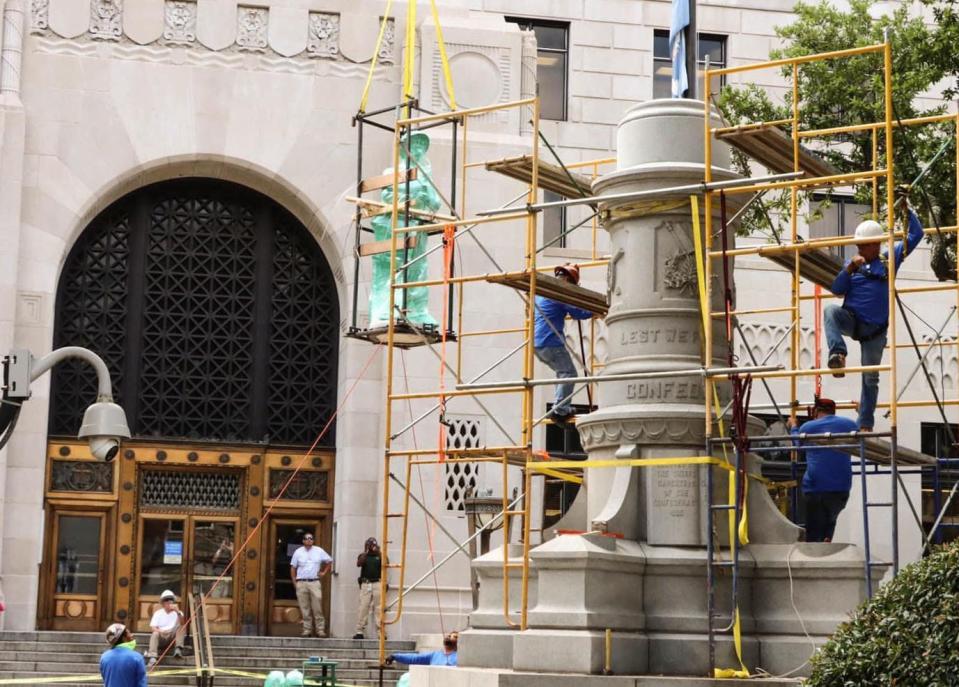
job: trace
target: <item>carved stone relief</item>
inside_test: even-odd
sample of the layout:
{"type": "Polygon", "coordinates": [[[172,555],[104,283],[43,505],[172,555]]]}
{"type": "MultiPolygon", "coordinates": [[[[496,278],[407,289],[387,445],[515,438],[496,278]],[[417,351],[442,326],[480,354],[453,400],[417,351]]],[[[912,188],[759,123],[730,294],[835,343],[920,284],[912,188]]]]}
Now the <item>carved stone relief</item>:
{"type": "Polygon", "coordinates": [[[90,21],[90,33],[92,38],[103,40],[118,40],[122,35],[122,0],[91,0],[90,21]]]}
{"type": "Polygon", "coordinates": [[[267,48],[268,42],[268,10],[264,8],[238,6],[237,11],[237,26],[236,45],[242,50],[261,52],[267,48]]]}
{"type": "Polygon", "coordinates": [[[164,19],[164,28],[163,37],[166,42],[177,44],[188,44],[196,42],[196,30],[197,8],[195,0],[166,0],[164,19]]]}
{"type": "MultiPolygon", "coordinates": [[[[746,340],[739,339],[738,354],[742,365],[751,364],[750,350],[758,362],[765,360],[770,350],[785,334],[785,337],[765,363],[769,365],[782,365],[787,369],[791,367],[791,352],[792,336],[786,333],[789,325],[776,323],[742,322],[741,327],[746,340]]],[[[813,365],[814,341],[814,333],[811,328],[803,327],[801,331],[799,358],[800,368],[809,368],[813,365]]]]}
{"type": "Polygon", "coordinates": [[[391,18],[387,20],[382,42],[379,50],[377,54],[377,58],[380,63],[387,64],[392,64],[395,60],[395,38],[396,34],[395,25],[395,20],[391,18]]]}
{"type": "Polygon", "coordinates": [[[309,18],[307,53],[315,57],[336,57],[339,52],[339,40],[340,18],[339,14],[333,13],[311,12],[309,18]]]}
{"type": "Polygon", "coordinates": [[[31,0],[30,5],[30,27],[32,32],[42,31],[48,29],[49,0],[31,0]]]}

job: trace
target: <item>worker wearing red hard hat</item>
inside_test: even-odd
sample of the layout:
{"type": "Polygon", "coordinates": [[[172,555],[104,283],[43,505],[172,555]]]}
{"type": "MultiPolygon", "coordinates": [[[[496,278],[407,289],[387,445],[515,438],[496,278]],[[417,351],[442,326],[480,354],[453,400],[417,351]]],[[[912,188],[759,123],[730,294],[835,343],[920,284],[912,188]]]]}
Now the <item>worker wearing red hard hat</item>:
{"type": "MultiPolygon", "coordinates": [[[[566,347],[564,333],[566,316],[579,320],[590,319],[594,313],[542,296],[537,296],[535,301],[534,352],[537,358],[553,370],[559,379],[577,376],[577,371],[570,354],[566,347]]],[[[549,416],[556,422],[565,422],[572,413],[570,398],[574,390],[574,383],[561,383],[556,386],[553,405],[549,416]]],[[[567,263],[556,267],[554,271],[555,276],[573,284],[579,284],[579,266],[567,263]]]]}

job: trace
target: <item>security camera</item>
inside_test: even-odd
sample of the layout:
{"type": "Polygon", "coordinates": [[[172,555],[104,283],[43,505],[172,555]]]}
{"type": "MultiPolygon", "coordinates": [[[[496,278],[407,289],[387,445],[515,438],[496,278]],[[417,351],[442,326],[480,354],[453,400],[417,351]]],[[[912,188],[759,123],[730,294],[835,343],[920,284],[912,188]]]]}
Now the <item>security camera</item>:
{"type": "Polygon", "coordinates": [[[98,460],[109,462],[113,460],[119,451],[120,445],[120,440],[118,437],[102,436],[94,436],[89,439],[89,446],[91,454],[98,460]]]}
{"type": "Polygon", "coordinates": [[[119,451],[121,439],[131,437],[123,409],[115,403],[104,401],[98,401],[86,409],[78,438],[88,438],[90,451],[95,458],[107,462],[112,461],[119,451]]]}

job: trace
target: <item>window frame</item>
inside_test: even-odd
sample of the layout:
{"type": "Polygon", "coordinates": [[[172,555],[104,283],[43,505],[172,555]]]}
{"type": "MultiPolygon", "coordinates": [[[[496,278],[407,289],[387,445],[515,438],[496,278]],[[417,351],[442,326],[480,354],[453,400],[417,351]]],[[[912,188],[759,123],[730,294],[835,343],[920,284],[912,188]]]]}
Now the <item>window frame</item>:
{"type": "MultiPolygon", "coordinates": [[[[560,29],[564,30],[564,48],[544,48],[537,43],[537,58],[543,53],[560,54],[564,55],[562,107],[562,118],[556,118],[544,116],[541,109],[540,118],[552,121],[568,121],[569,109],[569,83],[570,61],[570,36],[571,22],[533,17],[507,15],[503,17],[506,22],[515,24],[524,30],[533,31],[538,27],[560,29]]],[[[537,71],[537,96],[539,84],[538,71],[537,71]]]]}
{"type": "MultiPolygon", "coordinates": [[[[668,52],[665,57],[656,55],[656,38],[665,38],[668,48],[669,29],[653,29],[653,74],[652,97],[656,99],[656,73],[658,64],[663,63],[669,66],[671,77],[672,59],[668,52]]],[[[710,67],[725,68],[728,62],[728,43],[729,35],[715,33],[697,32],[697,46],[701,46],[704,40],[714,40],[720,44],[722,58],[720,62],[710,62],[710,67]]],[[[701,58],[697,57],[697,81],[698,77],[698,70],[705,67],[705,57],[701,58]]],[[[726,74],[720,76],[720,88],[726,85],[726,74]]]]}

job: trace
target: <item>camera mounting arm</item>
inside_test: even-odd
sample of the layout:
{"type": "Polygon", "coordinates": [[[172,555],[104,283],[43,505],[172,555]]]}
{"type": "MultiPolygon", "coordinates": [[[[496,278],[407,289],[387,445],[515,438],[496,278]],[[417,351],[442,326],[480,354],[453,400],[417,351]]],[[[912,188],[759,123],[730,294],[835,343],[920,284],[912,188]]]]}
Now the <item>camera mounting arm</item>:
{"type": "Polygon", "coordinates": [[[83,347],[70,346],[57,349],[36,360],[28,350],[16,349],[3,359],[4,373],[3,377],[2,400],[5,408],[0,408],[0,449],[12,433],[22,403],[31,397],[30,384],[60,362],[72,358],[78,358],[88,363],[96,370],[98,381],[97,401],[86,409],[78,438],[88,438],[92,455],[101,460],[112,460],[118,452],[120,440],[131,436],[123,409],[113,401],[112,384],[109,371],[101,356],[83,347]]]}

